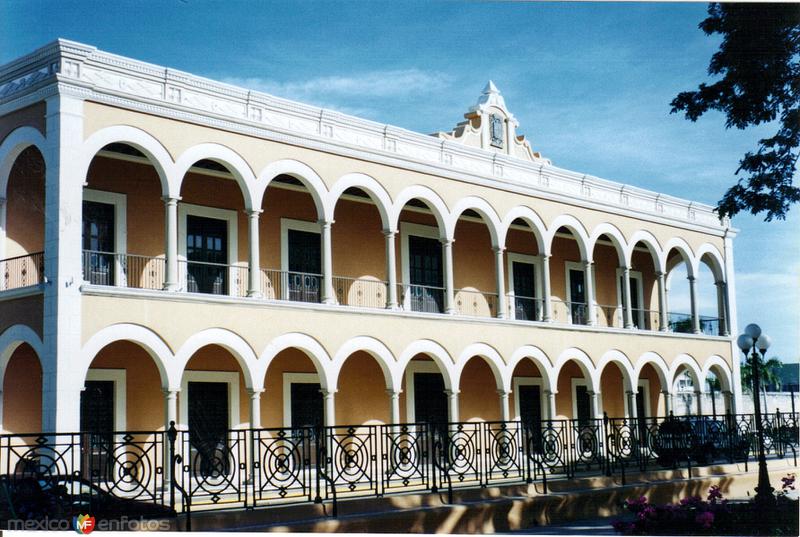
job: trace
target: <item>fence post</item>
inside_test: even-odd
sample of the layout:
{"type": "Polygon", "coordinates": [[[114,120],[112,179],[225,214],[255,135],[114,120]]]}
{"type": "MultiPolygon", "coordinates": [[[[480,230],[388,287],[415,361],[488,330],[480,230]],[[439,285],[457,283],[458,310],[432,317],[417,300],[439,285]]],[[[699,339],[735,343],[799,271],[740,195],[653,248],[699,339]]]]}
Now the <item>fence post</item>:
{"type": "Polygon", "coordinates": [[[606,411],[604,411],[602,420],[603,428],[603,433],[602,437],[603,441],[603,447],[605,452],[605,456],[606,476],[610,477],[612,475],[611,466],[610,455],[610,451],[608,448],[608,425],[609,419],[606,411]]]}
{"type": "Polygon", "coordinates": [[[170,492],[170,509],[175,512],[175,467],[176,463],[175,448],[175,444],[177,437],[177,431],[174,421],[170,421],[169,427],[167,432],[169,455],[168,476],[170,492]]]}

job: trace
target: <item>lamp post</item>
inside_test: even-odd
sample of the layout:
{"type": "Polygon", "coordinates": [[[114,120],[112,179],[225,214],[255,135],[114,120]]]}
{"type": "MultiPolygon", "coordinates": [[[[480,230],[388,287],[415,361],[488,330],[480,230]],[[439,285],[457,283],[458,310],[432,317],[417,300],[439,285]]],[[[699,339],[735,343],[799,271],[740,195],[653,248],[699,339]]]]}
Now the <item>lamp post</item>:
{"type": "Polygon", "coordinates": [[[758,457],[759,472],[755,500],[757,506],[769,508],[775,505],[775,499],[772,493],[774,489],[770,485],[764,449],[764,441],[759,394],[760,390],[760,358],[765,356],[766,350],[770,347],[771,339],[767,335],[762,333],[761,328],[756,324],[750,324],[745,328],[745,332],[738,337],[737,344],[747,358],[748,353],[752,348],[751,361],[752,359],[753,384],[752,388],[754,401],[754,409],[759,452],[758,457]]]}

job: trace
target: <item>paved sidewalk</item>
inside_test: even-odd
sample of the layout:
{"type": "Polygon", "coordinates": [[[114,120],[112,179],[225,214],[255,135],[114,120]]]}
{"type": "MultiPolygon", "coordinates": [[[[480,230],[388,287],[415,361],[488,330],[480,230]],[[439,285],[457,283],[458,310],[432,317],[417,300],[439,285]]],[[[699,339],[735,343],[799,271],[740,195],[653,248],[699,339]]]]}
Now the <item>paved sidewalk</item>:
{"type": "Polygon", "coordinates": [[[554,535],[617,535],[610,523],[619,517],[614,516],[608,517],[574,521],[544,526],[538,526],[522,530],[507,533],[512,534],[554,535]]]}

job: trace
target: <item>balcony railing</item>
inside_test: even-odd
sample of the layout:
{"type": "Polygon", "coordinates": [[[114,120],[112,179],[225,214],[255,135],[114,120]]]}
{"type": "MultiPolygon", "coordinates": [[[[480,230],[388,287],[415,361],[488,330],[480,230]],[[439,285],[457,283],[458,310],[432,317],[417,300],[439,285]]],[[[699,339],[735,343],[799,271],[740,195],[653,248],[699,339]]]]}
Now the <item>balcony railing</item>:
{"type": "Polygon", "coordinates": [[[454,295],[456,313],[460,315],[484,317],[494,317],[497,313],[497,293],[487,293],[472,289],[456,289],[454,295]]]}
{"type": "Polygon", "coordinates": [[[585,302],[573,302],[563,301],[559,299],[552,299],[551,301],[553,312],[553,318],[555,322],[583,325],[587,324],[588,319],[587,306],[585,302]]]}
{"type": "Polygon", "coordinates": [[[597,304],[595,307],[595,320],[596,326],[603,327],[608,327],[621,328],[624,324],[624,309],[617,305],[607,305],[597,304]]]}
{"type": "MultiPolygon", "coordinates": [[[[336,517],[338,499],[381,497],[388,495],[439,491],[451,504],[453,490],[538,482],[546,495],[549,481],[607,475],[624,486],[632,473],[681,468],[715,465],[753,462],[758,447],[754,415],[730,415],[718,416],[682,416],[594,419],[364,425],[340,425],[316,427],[243,429],[197,434],[193,431],[141,432],[8,434],[0,436],[0,480],[7,502],[12,509],[27,501],[35,486],[43,498],[41,512],[29,513],[32,518],[46,517],[54,507],[68,517],[113,502],[124,515],[128,506],[140,509],[144,503],[165,515],[173,497],[178,510],[212,510],[326,502],[336,517]]],[[[762,416],[765,450],[771,459],[787,458],[797,466],[798,415],[777,413],[762,416]]]]}
{"type": "Polygon", "coordinates": [[[262,292],[265,298],[275,300],[281,300],[299,302],[317,303],[321,302],[322,296],[323,276],[319,274],[268,269],[262,269],[262,292]]]}
{"type": "Polygon", "coordinates": [[[513,312],[513,319],[528,321],[543,321],[543,299],[517,295],[512,295],[509,300],[509,305],[513,312]]]}
{"type": "Polygon", "coordinates": [[[444,313],[444,297],[445,289],[442,287],[438,287],[418,285],[407,285],[403,287],[402,303],[405,309],[416,312],[435,313],[444,313]]]}
{"type": "Polygon", "coordinates": [[[387,282],[374,279],[362,278],[351,278],[339,276],[334,276],[332,280],[337,302],[340,305],[371,308],[385,308],[387,305],[387,282]]]}
{"type": "MultiPolygon", "coordinates": [[[[694,333],[691,315],[687,313],[681,313],[669,312],[669,327],[670,331],[680,333],[694,333]]],[[[707,335],[723,335],[721,328],[721,319],[716,317],[704,316],[699,316],[699,323],[700,333],[707,335]]]]}
{"type": "Polygon", "coordinates": [[[159,290],[163,288],[165,275],[165,261],[163,257],[158,257],[84,250],[83,255],[83,276],[85,280],[94,285],[114,285],[131,288],[159,290]]]}
{"type": "Polygon", "coordinates": [[[178,265],[181,282],[181,288],[191,293],[200,293],[218,295],[223,295],[243,297],[247,294],[248,266],[233,265],[183,260],[179,260],[178,265]]]}
{"type": "Polygon", "coordinates": [[[37,252],[11,258],[0,260],[0,272],[3,276],[2,287],[0,290],[8,290],[27,287],[40,284],[44,282],[44,252],[37,252]]]}

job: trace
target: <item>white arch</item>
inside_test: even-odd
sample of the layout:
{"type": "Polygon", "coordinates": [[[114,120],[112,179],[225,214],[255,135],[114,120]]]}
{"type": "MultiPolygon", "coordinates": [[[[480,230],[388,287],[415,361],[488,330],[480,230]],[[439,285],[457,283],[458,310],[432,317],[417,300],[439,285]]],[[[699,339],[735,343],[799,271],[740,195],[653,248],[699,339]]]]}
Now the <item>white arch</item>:
{"type": "Polygon", "coordinates": [[[706,359],[702,369],[702,376],[703,386],[704,388],[709,374],[713,368],[715,368],[714,375],[719,379],[721,387],[723,391],[733,391],[732,387],[733,375],[731,371],[730,366],[723,358],[718,355],[712,355],[706,359]]]}
{"type": "Polygon", "coordinates": [[[376,206],[380,215],[383,229],[389,231],[396,231],[391,228],[390,212],[392,204],[389,194],[380,183],[370,176],[362,173],[351,173],[340,177],[332,187],[327,197],[327,201],[325,213],[325,220],[330,221],[334,221],[334,214],[337,203],[342,194],[349,188],[358,188],[367,193],[372,201],[376,206]]]}
{"type": "Polygon", "coordinates": [[[548,228],[547,241],[547,251],[552,253],[552,248],[556,233],[560,227],[565,227],[571,231],[578,245],[582,261],[586,261],[591,260],[591,253],[588,249],[589,239],[588,235],[584,227],[580,221],[571,215],[558,215],[550,224],[548,228]]]}
{"type": "Polygon", "coordinates": [[[723,282],[726,280],[724,272],[724,268],[725,264],[722,256],[718,249],[713,245],[709,243],[704,243],[697,249],[694,260],[695,266],[695,274],[699,274],[700,264],[704,263],[708,266],[712,273],[716,282],[723,282]],[[704,256],[708,256],[711,261],[707,263],[703,260],[704,256]]]}
{"type": "Polygon", "coordinates": [[[455,367],[452,359],[445,349],[441,345],[430,340],[425,339],[414,341],[408,345],[398,358],[398,365],[395,371],[394,386],[402,386],[402,378],[408,364],[415,355],[424,354],[430,357],[438,366],[443,377],[446,390],[452,390],[454,385],[454,379],[456,376],[454,370],[455,367]]]}
{"type": "Polygon", "coordinates": [[[270,364],[279,353],[290,348],[295,348],[305,353],[313,363],[319,376],[321,388],[325,390],[332,389],[332,379],[336,378],[337,372],[334,368],[330,356],[321,344],[315,339],[305,334],[294,332],[281,335],[272,340],[259,355],[256,371],[263,386],[264,380],[270,364]]]}
{"type": "Polygon", "coordinates": [[[536,366],[539,371],[545,385],[545,389],[553,393],[557,393],[557,387],[556,383],[557,377],[554,373],[550,360],[546,354],[539,348],[531,345],[524,345],[516,350],[512,355],[506,367],[507,372],[506,377],[511,383],[514,371],[519,363],[525,359],[531,360],[536,366]]]}
{"type": "Polygon", "coordinates": [[[628,267],[632,266],[632,259],[635,247],[640,242],[644,243],[647,247],[652,257],[655,271],[664,273],[666,270],[664,258],[664,253],[657,239],[650,232],[643,230],[637,230],[631,237],[627,247],[626,255],[626,263],[628,267]]]}
{"type": "Polygon", "coordinates": [[[581,370],[591,390],[596,393],[600,393],[600,389],[599,376],[593,363],[587,354],[580,349],[573,347],[565,350],[559,355],[555,362],[553,367],[554,379],[554,385],[557,387],[558,378],[563,367],[571,360],[575,361],[581,370]]]}
{"type": "Polygon", "coordinates": [[[465,210],[470,209],[480,214],[489,231],[493,249],[501,246],[500,237],[501,222],[493,207],[483,199],[475,196],[469,196],[459,200],[455,205],[451,213],[448,218],[447,225],[448,225],[447,236],[454,237],[456,227],[460,216],[465,210]]]}
{"type": "Polygon", "coordinates": [[[649,363],[654,369],[659,379],[662,391],[671,389],[669,379],[670,375],[669,367],[664,359],[657,353],[648,351],[641,355],[636,362],[635,373],[634,377],[637,383],[641,376],[643,368],[649,363]]]}
{"type": "Polygon", "coordinates": [[[460,386],[461,375],[468,361],[475,357],[480,357],[488,364],[494,375],[497,390],[510,391],[511,378],[507,377],[505,364],[499,353],[492,347],[484,343],[473,343],[465,348],[460,354],[455,364],[453,372],[454,390],[458,391],[460,386]]]}
{"type": "Polygon", "coordinates": [[[172,351],[160,336],[153,331],[140,325],[128,323],[120,323],[108,326],[95,333],[83,346],[80,354],[80,358],[75,369],[75,377],[78,381],[83,382],[92,362],[98,353],[108,345],[117,341],[130,341],[142,347],[152,358],[159,372],[163,389],[179,389],[180,383],[171,385],[170,381],[173,375],[171,370],[175,368],[175,362],[172,351]]]}
{"type": "Polygon", "coordinates": [[[510,227],[516,219],[520,219],[526,222],[531,229],[537,242],[538,251],[540,255],[549,255],[549,242],[544,239],[547,235],[546,227],[537,213],[532,209],[526,206],[516,206],[507,213],[502,222],[500,228],[500,244],[505,246],[510,227]]]}
{"type": "Polygon", "coordinates": [[[167,149],[153,136],[141,129],[125,125],[115,125],[97,131],[84,141],[81,150],[81,163],[79,169],[80,177],[86,179],[91,161],[102,148],[112,143],[124,143],[132,146],[147,156],[159,175],[161,183],[163,196],[179,197],[179,184],[176,190],[171,182],[180,181],[180,176],[176,178],[174,172],[174,163],[167,149]]]}
{"type": "Polygon", "coordinates": [[[401,386],[394,384],[394,375],[397,362],[389,349],[381,342],[374,338],[366,336],[358,336],[345,341],[333,357],[331,368],[332,375],[331,379],[332,389],[338,388],[338,379],[341,369],[348,358],[355,352],[362,351],[371,355],[376,361],[380,367],[383,374],[387,390],[396,391],[400,391],[401,386]]]}
{"type": "Polygon", "coordinates": [[[255,353],[249,344],[239,335],[229,330],[220,328],[209,328],[194,334],[188,338],[176,353],[175,358],[176,366],[172,368],[173,374],[170,384],[178,389],[181,385],[182,377],[188,363],[195,353],[202,348],[209,345],[215,345],[225,348],[237,361],[242,371],[246,388],[258,390],[263,389],[263,379],[254,375],[254,371],[257,367],[255,353]]]}
{"type": "MultiPolygon", "coordinates": [[[[26,325],[19,324],[15,324],[6,329],[0,336],[0,392],[2,391],[6,370],[9,362],[12,356],[19,346],[26,343],[33,349],[37,356],[44,372],[43,364],[41,363],[44,346],[39,336],[33,329],[26,325]]],[[[2,420],[2,416],[0,416],[0,421],[2,420]]]]}
{"type": "Polygon", "coordinates": [[[441,239],[452,239],[452,236],[448,236],[448,227],[447,222],[450,214],[443,200],[434,191],[427,187],[419,185],[413,185],[404,189],[398,194],[392,207],[390,221],[393,229],[398,229],[400,215],[406,203],[413,199],[418,199],[426,203],[436,219],[441,239]]]}
{"type": "Polygon", "coordinates": [[[610,238],[617,253],[619,266],[624,267],[629,266],[626,254],[628,249],[628,245],[621,231],[614,225],[607,223],[601,223],[594,228],[588,242],[588,248],[591,256],[593,256],[597,241],[603,234],[610,238]]]}
{"type": "Polygon", "coordinates": [[[695,257],[690,246],[682,239],[678,237],[673,237],[665,244],[663,252],[663,260],[666,270],[671,272],[675,265],[671,267],[668,264],[669,255],[672,249],[676,249],[687,266],[687,277],[695,277],[696,275],[694,259],[695,257]]]}
{"type": "Polygon", "coordinates": [[[309,166],[299,161],[291,159],[283,159],[269,164],[258,173],[253,192],[253,199],[256,203],[256,208],[261,208],[266,191],[273,179],[280,175],[289,175],[298,180],[308,189],[316,208],[318,219],[324,219],[326,215],[325,201],[328,197],[328,191],[321,177],[309,166]]]}
{"type": "Polygon", "coordinates": [[[173,193],[178,197],[186,174],[193,165],[202,159],[212,160],[224,165],[233,176],[240,188],[244,203],[245,210],[254,209],[253,203],[255,186],[255,176],[248,163],[239,154],[227,147],[216,143],[202,143],[186,149],[176,161],[174,178],[173,193]]]}
{"type": "Polygon", "coordinates": [[[7,188],[11,170],[18,156],[26,149],[31,146],[35,146],[39,151],[45,161],[45,165],[47,168],[47,159],[45,150],[46,144],[46,138],[36,129],[29,126],[25,126],[14,129],[0,144],[0,197],[7,198],[7,188]]]}
{"type": "Polygon", "coordinates": [[[638,391],[638,387],[636,381],[636,374],[629,358],[622,352],[616,349],[613,349],[606,352],[600,359],[596,368],[597,371],[598,381],[601,381],[605,367],[612,362],[618,366],[622,374],[623,380],[623,387],[624,391],[638,391]]]}
{"type": "Polygon", "coordinates": [[[672,391],[679,369],[683,366],[685,366],[689,372],[694,384],[695,390],[702,390],[701,380],[703,380],[704,376],[695,359],[691,356],[687,354],[680,354],[674,359],[670,368],[669,379],[669,390],[672,391]]]}

